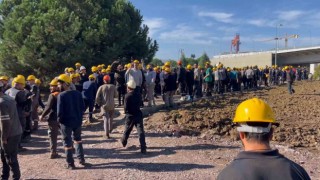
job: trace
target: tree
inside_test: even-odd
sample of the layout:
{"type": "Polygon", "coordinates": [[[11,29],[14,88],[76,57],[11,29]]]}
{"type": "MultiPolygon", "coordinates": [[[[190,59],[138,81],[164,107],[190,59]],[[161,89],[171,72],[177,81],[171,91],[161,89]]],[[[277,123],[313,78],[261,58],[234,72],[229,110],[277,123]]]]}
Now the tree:
{"type": "Polygon", "coordinates": [[[157,58],[155,58],[149,63],[152,64],[155,66],[163,66],[164,62],[163,64],[163,61],[157,58]]]}
{"type": "Polygon", "coordinates": [[[206,62],[210,62],[210,60],[207,54],[206,53],[205,51],[197,60],[198,61],[198,65],[202,66],[200,67],[204,67],[204,66],[206,62]]]}
{"type": "Polygon", "coordinates": [[[139,11],[129,2],[125,0],[101,0],[89,1],[85,0],[71,1],[49,0],[11,0],[11,1],[0,1],[0,36],[1,40],[0,47],[0,71],[5,71],[8,75],[25,74],[34,74],[38,76],[48,75],[50,78],[62,72],[63,67],[67,67],[74,66],[74,63],[79,61],[85,66],[101,64],[109,64],[115,59],[120,59],[127,62],[133,57],[137,59],[145,58],[150,62],[158,49],[157,42],[148,37],[149,28],[145,25],[142,25],[142,17],[139,11]]]}
{"type": "Polygon", "coordinates": [[[313,79],[318,80],[320,80],[320,65],[317,65],[314,71],[314,74],[313,79]]]}

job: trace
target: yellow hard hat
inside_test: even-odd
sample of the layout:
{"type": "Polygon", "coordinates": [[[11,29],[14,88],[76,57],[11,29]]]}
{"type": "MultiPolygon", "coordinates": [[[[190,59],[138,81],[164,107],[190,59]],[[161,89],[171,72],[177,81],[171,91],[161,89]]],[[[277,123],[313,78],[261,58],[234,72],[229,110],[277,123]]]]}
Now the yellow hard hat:
{"type": "Polygon", "coordinates": [[[154,71],[158,71],[158,68],[156,67],[153,68],[154,71]]]}
{"type": "Polygon", "coordinates": [[[8,81],[9,79],[9,77],[7,76],[2,76],[1,75],[0,80],[4,80],[8,81]]]}
{"type": "Polygon", "coordinates": [[[58,77],[58,81],[61,81],[65,83],[70,84],[71,83],[71,79],[68,75],[64,74],[62,74],[58,77]]]}
{"type": "Polygon", "coordinates": [[[103,64],[99,65],[103,68],[105,67],[105,64],[103,64]]]}
{"type": "Polygon", "coordinates": [[[102,73],[106,73],[107,72],[106,69],[102,69],[101,72],[102,73]]]}
{"type": "Polygon", "coordinates": [[[76,77],[80,77],[80,74],[79,73],[75,73],[76,77]]]}
{"type": "Polygon", "coordinates": [[[146,67],[147,69],[151,69],[149,68],[152,66],[148,65],[146,67]]]}
{"type": "Polygon", "coordinates": [[[192,68],[192,67],[189,63],[187,66],[188,71],[189,70],[193,69],[192,68]]]}
{"type": "Polygon", "coordinates": [[[103,66],[99,65],[97,66],[98,70],[101,70],[103,68],[101,67],[103,66]]]}
{"type": "Polygon", "coordinates": [[[76,67],[80,67],[81,65],[78,61],[75,65],[76,67]]]}
{"type": "Polygon", "coordinates": [[[75,71],[74,68],[70,67],[72,68],[68,68],[68,72],[71,73],[69,72],[74,72],[75,71]]]}
{"type": "Polygon", "coordinates": [[[139,60],[135,60],[132,62],[137,63],[139,64],[140,63],[139,60]]]}
{"type": "Polygon", "coordinates": [[[15,77],[13,80],[14,83],[18,83],[24,85],[26,84],[24,83],[26,83],[24,78],[20,76],[21,77],[15,77]]]}
{"type": "Polygon", "coordinates": [[[41,80],[40,79],[36,79],[35,82],[38,86],[39,85],[41,84],[41,80]]]}
{"type": "Polygon", "coordinates": [[[236,111],[235,116],[233,120],[234,123],[256,122],[265,122],[274,123],[276,122],[274,114],[270,106],[262,100],[261,100],[257,98],[253,98],[242,102],[237,108],[236,111]]]}
{"type": "Polygon", "coordinates": [[[58,84],[58,80],[56,78],[54,79],[50,82],[50,86],[57,86],[58,84]]]}
{"type": "Polygon", "coordinates": [[[168,67],[166,67],[165,70],[167,72],[171,72],[171,69],[168,67]]]}
{"type": "Polygon", "coordinates": [[[111,72],[111,68],[108,67],[106,70],[106,72],[111,72]]]}
{"type": "Polygon", "coordinates": [[[77,78],[79,76],[76,74],[71,74],[70,77],[72,81],[73,78],[77,78]]]}
{"type": "Polygon", "coordinates": [[[30,75],[27,77],[27,81],[34,80],[36,80],[36,77],[34,75],[30,75]]]}
{"type": "Polygon", "coordinates": [[[171,62],[167,62],[163,65],[166,66],[170,66],[171,64],[171,62]]]}
{"type": "Polygon", "coordinates": [[[95,77],[92,73],[90,76],[89,74],[89,79],[95,79],[95,77]]]}
{"type": "Polygon", "coordinates": [[[92,72],[94,72],[98,71],[98,68],[96,66],[92,66],[91,69],[92,72]]]}
{"type": "Polygon", "coordinates": [[[139,64],[138,68],[141,70],[142,68],[142,64],[139,64]]]}

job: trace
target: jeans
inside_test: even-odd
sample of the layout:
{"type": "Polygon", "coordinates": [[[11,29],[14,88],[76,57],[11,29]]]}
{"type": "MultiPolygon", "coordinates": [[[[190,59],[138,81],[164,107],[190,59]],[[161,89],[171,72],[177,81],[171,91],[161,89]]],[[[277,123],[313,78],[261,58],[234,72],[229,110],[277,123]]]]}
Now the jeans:
{"type": "Polygon", "coordinates": [[[48,126],[49,126],[48,130],[48,134],[50,145],[50,149],[51,153],[56,153],[57,151],[57,140],[59,129],[59,123],[57,121],[51,120],[53,121],[48,121],[48,126]]]}
{"type": "Polygon", "coordinates": [[[147,84],[147,94],[148,102],[148,106],[151,106],[152,104],[155,105],[154,92],[155,87],[155,83],[149,83],[151,84],[147,84]]]}
{"type": "Polygon", "coordinates": [[[61,131],[64,148],[65,148],[66,160],[68,164],[74,164],[73,153],[73,140],[75,144],[75,150],[77,158],[81,161],[84,161],[84,156],[82,143],[81,138],[81,126],[79,127],[74,128],[65,126],[66,125],[61,124],[61,131]],[[73,134],[73,138],[72,140],[72,136],[73,134]]]}
{"type": "Polygon", "coordinates": [[[89,118],[91,119],[93,114],[94,104],[94,100],[90,99],[84,99],[85,107],[85,109],[89,108],[89,118]]]}
{"type": "Polygon", "coordinates": [[[104,126],[105,135],[109,136],[109,135],[111,132],[113,128],[112,124],[113,122],[113,116],[114,112],[113,110],[111,111],[107,111],[103,114],[104,126]]]}
{"type": "Polygon", "coordinates": [[[127,141],[132,130],[135,125],[136,128],[138,133],[141,149],[146,149],[145,135],[143,121],[142,112],[141,114],[136,116],[126,115],[125,120],[125,128],[122,139],[125,141],[127,141]]]}
{"type": "Polygon", "coordinates": [[[293,81],[288,81],[287,84],[288,84],[288,88],[289,94],[292,94],[293,92],[293,88],[292,87],[293,81]]]}
{"type": "Polygon", "coordinates": [[[194,81],[194,95],[198,98],[202,96],[201,88],[200,83],[200,81],[194,81]]]}
{"type": "Polygon", "coordinates": [[[168,107],[173,106],[173,96],[175,92],[176,91],[166,91],[168,92],[164,92],[164,96],[165,106],[168,107]]]}
{"type": "Polygon", "coordinates": [[[17,156],[18,150],[18,145],[20,141],[21,137],[21,135],[16,135],[18,136],[9,137],[6,144],[1,143],[1,158],[3,166],[2,169],[2,174],[1,178],[4,179],[9,179],[10,171],[11,169],[12,173],[12,179],[20,179],[21,175],[20,171],[19,164],[17,156]]]}
{"type": "Polygon", "coordinates": [[[186,83],[184,82],[179,82],[179,89],[181,96],[186,96],[186,83]]]}

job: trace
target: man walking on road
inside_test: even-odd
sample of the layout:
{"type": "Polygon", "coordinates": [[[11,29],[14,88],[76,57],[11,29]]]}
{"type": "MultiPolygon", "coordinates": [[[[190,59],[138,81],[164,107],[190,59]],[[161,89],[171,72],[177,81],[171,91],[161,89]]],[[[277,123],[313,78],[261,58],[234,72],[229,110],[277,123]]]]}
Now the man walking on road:
{"type": "Polygon", "coordinates": [[[15,100],[11,97],[3,93],[4,84],[0,81],[0,125],[1,147],[2,173],[1,179],[9,179],[10,171],[11,169],[12,173],[12,179],[20,179],[21,174],[17,157],[18,149],[18,145],[21,139],[22,132],[22,128],[20,122],[15,100]]]}
{"type": "Polygon", "coordinates": [[[141,103],[141,94],[135,90],[136,86],[135,82],[131,79],[127,84],[127,88],[128,92],[125,97],[125,101],[124,110],[126,115],[125,120],[125,130],[121,139],[121,144],[122,142],[123,147],[126,147],[129,136],[134,126],[137,128],[140,144],[141,148],[141,152],[142,154],[146,154],[146,149],[145,134],[144,129],[142,112],[141,112],[139,104],[141,103]]]}
{"type": "Polygon", "coordinates": [[[280,154],[277,149],[273,150],[270,146],[270,141],[272,138],[273,131],[272,124],[277,124],[275,118],[274,114],[270,106],[262,100],[255,98],[242,102],[237,108],[233,122],[238,124],[237,131],[238,129],[240,138],[244,147],[244,151],[240,152],[233,162],[224,169],[219,175],[217,179],[220,180],[246,180],[269,179],[302,180],[309,180],[310,178],[305,170],[299,165],[280,154]]]}
{"type": "Polygon", "coordinates": [[[112,125],[113,121],[113,117],[115,108],[115,104],[114,99],[117,95],[117,91],[115,85],[111,84],[110,83],[110,77],[109,75],[105,75],[103,78],[103,80],[105,84],[99,87],[98,91],[97,92],[95,101],[101,108],[102,114],[103,112],[104,128],[104,138],[105,136],[108,140],[110,138],[110,134],[112,130],[113,126],[112,125]]]}
{"type": "Polygon", "coordinates": [[[61,93],[58,95],[57,104],[57,113],[58,121],[61,125],[61,131],[63,143],[65,150],[67,164],[66,169],[75,169],[74,161],[73,156],[73,141],[75,144],[75,151],[80,164],[84,166],[86,165],[84,157],[82,141],[81,136],[81,131],[82,121],[84,110],[84,104],[81,93],[75,90],[70,90],[70,85],[71,81],[70,77],[62,73],[58,78],[58,86],[61,93]]]}

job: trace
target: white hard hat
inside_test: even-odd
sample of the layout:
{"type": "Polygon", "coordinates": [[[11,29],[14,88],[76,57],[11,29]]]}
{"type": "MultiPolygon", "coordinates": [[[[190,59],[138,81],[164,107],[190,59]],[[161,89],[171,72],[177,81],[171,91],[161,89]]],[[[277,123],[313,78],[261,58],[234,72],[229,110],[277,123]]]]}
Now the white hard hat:
{"type": "Polygon", "coordinates": [[[82,67],[81,65],[80,70],[86,70],[86,69],[83,65],[82,67]]]}
{"type": "Polygon", "coordinates": [[[132,89],[135,89],[136,88],[136,84],[133,80],[129,80],[127,83],[127,86],[132,89]]]}

